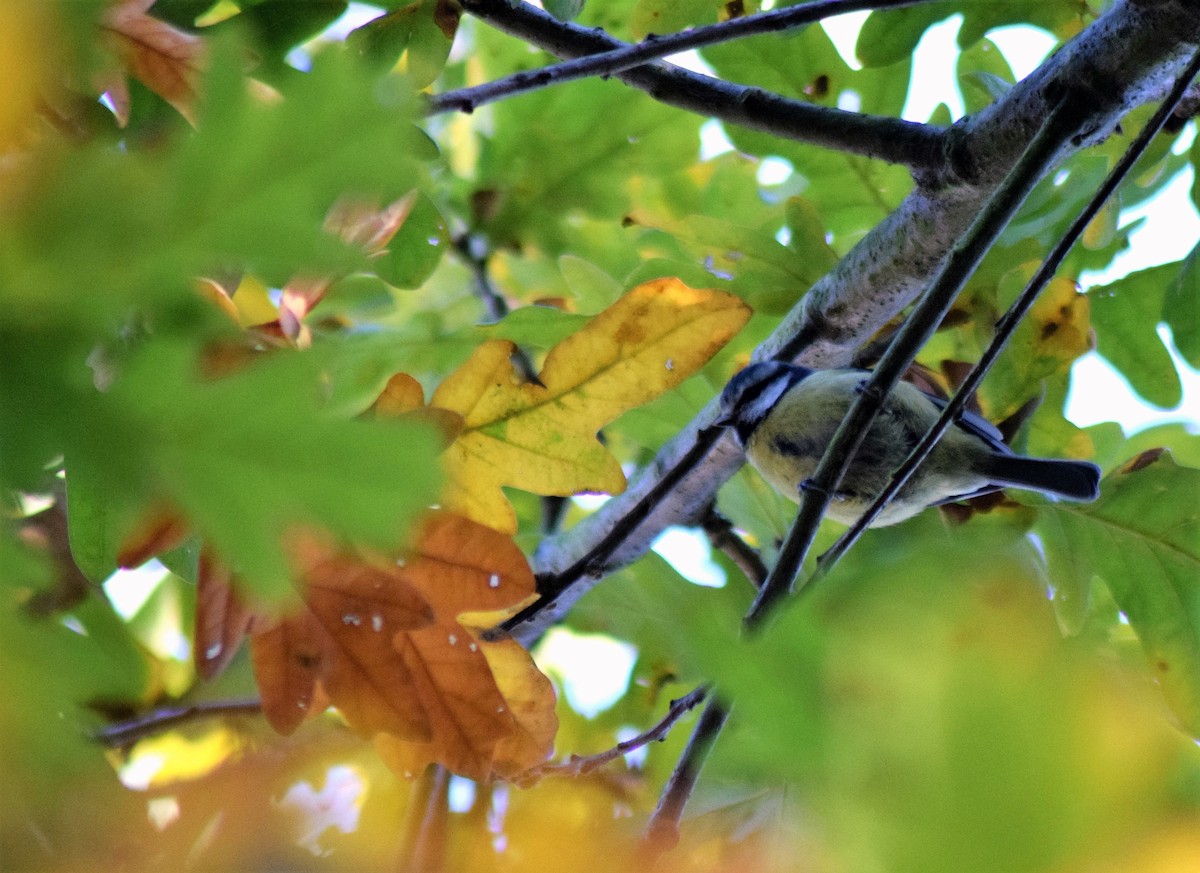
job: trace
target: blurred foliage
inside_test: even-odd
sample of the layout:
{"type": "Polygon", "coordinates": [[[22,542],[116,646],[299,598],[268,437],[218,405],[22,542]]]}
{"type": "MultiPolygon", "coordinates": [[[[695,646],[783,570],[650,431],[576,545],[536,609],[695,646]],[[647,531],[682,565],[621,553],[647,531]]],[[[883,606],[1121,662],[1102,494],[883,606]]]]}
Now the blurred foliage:
{"type": "MultiPolygon", "coordinates": [[[[693,419],[785,312],[912,189],[905,169],[726,125],[733,150],[700,160],[716,126],[612,81],[587,80],[523,95],[463,116],[422,116],[420,97],[544,65],[550,57],[466,17],[448,0],[382,0],[369,6],[322,0],[29,0],[4,5],[0,44],[0,486],[6,516],[0,556],[0,868],[17,871],[394,869],[437,786],[400,777],[333,712],[313,717],[284,739],[253,714],[193,719],[107,750],[92,735],[161,707],[206,705],[257,694],[249,652],[237,651],[224,674],[206,681],[192,661],[204,543],[236,577],[235,591],[269,612],[293,594],[288,531],[314,524],[374,560],[393,551],[415,513],[437,499],[444,422],[402,415],[380,420],[375,403],[398,371],[413,376],[411,412],[489,341],[514,343],[534,367],[637,285],[664,278],[738,295],[756,316],[700,373],[604,427],[605,450],[628,472],[693,419]],[[329,222],[337,207],[407,203],[389,238],[375,247],[329,222]],[[163,563],[114,575],[134,542],[163,563]],[[308,305],[289,326],[285,291],[309,290],[308,305]]],[[[1200,364],[1197,254],[1079,289],[1084,272],[1104,270],[1132,244],[1119,209],[1149,200],[1197,159],[1180,132],[1163,133],[1066,263],[981,390],[981,410],[997,421],[1041,398],[1015,445],[1032,452],[1094,458],[1108,473],[1095,505],[1002,501],[961,524],[932,513],[868,535],[822,586],[748,642],[738,631],[752,588],[728,557],[714,555],[727,586],[699,588],[655,553],[613,575],[577,604],[567,627],[629,642],[638,653],[629,688],[594,719],[557,700],[557,755],[596,754],[657,723],[672,701],[707,680],[737,705],[689,808],[682,841],[660,870],[1174,871],[1200,864],[1200,772],[1192,738],[1200,734],[1200,438],[1182,422],[1127,435],[1113,422],[1080,430],[1062,415],[1074,361],[1093,347],[1152,405],[1177,407],[1182,385],[1162,330],[1189,364],[1200,364]]],[[[990,105],[1014,80],[988,32],[1027,22],[1065,42],[1106,5],[1076,0],[946,1],[870,14],[849,64],[819,26],[707,47],[699,55],[719,77],[823,105],[897,117],[908,99],[913,50],[930,25],[960,14],[956,82],[968,112],[990,105]]],[[[634,870],[637,839],[697,717],[690,712],[663,741],[576,780],[555,775],[527,787],[455,779],[442,845],[447,870],[593,870],[597,856],[634,870]]],[[[989,342],[995,322],[1151,112],[1143,106],[1107,141],[1071,158],[1040,184],[971,282],[920,361],[949,380],[989,342]]],[[[630,40],[754,12],[758,3],[558,0],[543,5],[556,16],[630,40]]],[[[747,469],[721,489],[717,507],[769,564],[795,509],[747,469]]],[[[530,554],[542,536],[540,500],[508,489],[518,544],[530,554]]],[[[569,503],[567,526],[589,511],[569,503]]]]}

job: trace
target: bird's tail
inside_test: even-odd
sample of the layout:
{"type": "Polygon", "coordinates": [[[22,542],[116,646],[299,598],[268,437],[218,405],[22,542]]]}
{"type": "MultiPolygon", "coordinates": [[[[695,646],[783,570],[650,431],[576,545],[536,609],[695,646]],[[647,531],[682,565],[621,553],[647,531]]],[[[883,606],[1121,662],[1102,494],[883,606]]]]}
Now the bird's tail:
{"type": "Polygon", "coordinates": [[[1070,460],[1042,459],[1011,455],[993,455],[985,474],[997,485],[1009,486],[1047,493],[1075,501],[1088,502],[1096,499],[1099,493],[1100,468],[1090,462],[1070,460]]]}

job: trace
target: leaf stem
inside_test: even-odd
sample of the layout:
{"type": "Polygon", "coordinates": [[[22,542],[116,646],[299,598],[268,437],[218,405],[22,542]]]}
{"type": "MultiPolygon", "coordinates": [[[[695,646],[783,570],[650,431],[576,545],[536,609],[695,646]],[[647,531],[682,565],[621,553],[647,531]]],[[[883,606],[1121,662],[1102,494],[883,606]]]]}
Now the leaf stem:
{"type": "Polygon", "coordinates": [[[589,756],[572,755],[567,761],[555,764],[545,764],[533,769],[528,775],[534,777],[549,775],[565,775],[573,777],[587,774],[652,742],[664,740],[676,722],[685,714],[700,704],[708,694],[710,686],[706,684],[698,687],[683,697],[672,701],[667,712],[661,720],[648,730],[629,740],[620,743],[608,750],[589,756]]]}

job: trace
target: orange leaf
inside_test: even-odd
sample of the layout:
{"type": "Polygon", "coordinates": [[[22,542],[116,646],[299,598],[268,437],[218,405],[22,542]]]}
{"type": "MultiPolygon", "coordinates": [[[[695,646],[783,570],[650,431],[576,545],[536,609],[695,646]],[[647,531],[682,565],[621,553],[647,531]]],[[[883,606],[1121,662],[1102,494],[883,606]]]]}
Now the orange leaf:
{"type": "Polygon", "coordinates": [[[449,619],[457,621],[463,613],[496,611],[520,608],[536,591],[534,576],[523,554],[511,538],[488,527],[448,512],[431,513],[423,527],[417,547],[402,569],[404,577],[425,594],[434,607],[440,624],[449,619]]]}
{"type": "Polygon", "coordinates": [[[131,568],[139,566],[153,557],[180,545],[190,533],[190,527],[186,519],[172,508],[160,506],[147,512],[124,539],[116,557],[118,567],[131,568]]]}
{"type": "Polygon", "coordinates": [[[422,387],[416,379],[405,373],[397,373],[390,378],[371,408],[377,418],[387,418],[396,417],[416,409],[424,407],[424,396],[422,387]]]}
{"type": "Polygon", "coordinates": [[[397,373],[391,377],[371,408],[377,418],[383,419],[410,416],[429,422],[440,430],[447,446],[454,441],[463,428],[463,420],[459,414],[444,409],[424,405],[423,389],[413,376],[403,373],[397,373]]]}
{"type": "Polygon", "coordinates": [[[104,14],[103,27],[108,31],[126,71],[173,106],[192,124],[196,124],[197,84],[203,67],[204,47],[199,37],[179,30],[166,23],[147,14],[155,0],[120,0],[104,14]]]}
{"type": "Polygon", "coordinates": [[[381,567],[349,554],[337,552],[310,537],[293,544],[301,568],[304,608],[300,613],[284,619],[255,654],[254,664],[269,722],[283,733],[304,719],[293,711],[307,702],[318,679],[352,728],[366,737],[382,730],[416,740],[431,735],[427,716],[408,690],[413,680],[408,665],[392,642],[396,633],[429,625],[434,618],[428,602],[394,568],[381,567]]]}
{"type": "Polygon", "coordinates": [[[231,584],[232,573],[205,548],[200,555],[197,575],[196,612],[193,649],[196,672],[205,679],[213,679],[222,672],[237,652],[254,619],[254,612],[238,597],[231,584]]]}
{"type": "Polygon", "coordinates": [[[260,691],[263,713],[270,726],[281,734],[289,735],[310,715],[320,710],[315,703],[318,696],[318,681],[325,664],[325,653],[328,643],[315,619],[310,613],[306,612],[253,635],[251,642],[251,651],[254,674],[260,691]]]}
{"type": "Polygon", "coordinates": [[[464,518],[446,513],[432,513],[425,520],[411,548],[398,558],[336,552],[313,537],[296,540],[292,549],[302,570],[304,610],[253,637],[254,665],[268,722],[280,732],[291,732],[304,720],[321,688],[354,731],[372,737],[396,771],[416,773],[434,760],[476,780],[513,774],[543,761],[550,754],[556,726],[553,688],[523,648],[510,639],[486,644],[461,621],[515,610],[535,594],[534,577],[523,555],[509,537],[464,518]]]}

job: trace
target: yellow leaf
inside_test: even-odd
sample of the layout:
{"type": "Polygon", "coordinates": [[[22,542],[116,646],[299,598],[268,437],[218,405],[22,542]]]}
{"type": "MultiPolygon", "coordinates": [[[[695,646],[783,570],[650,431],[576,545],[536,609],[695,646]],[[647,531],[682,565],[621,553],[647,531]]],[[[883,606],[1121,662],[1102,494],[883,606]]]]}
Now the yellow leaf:
{"type": "Polygon", "coordinates": [[[31,125],[40,96],[49,80],[49,73],[53,70],[55,50],[53,43],[54,25],[51,8],[44,8],[39,4],[6,4],[4,11],[4,27],[0,27],[0,80],[4,85],[0,92],[0,149],[8,149],[31,125]]]}
{"type": "Polygon", "coordinates": [[[1035,343],[1035,353],[1042,357],[1049,357],[1062,362],[1062,367],[1067,367],[1077,358],[1089,350],[1090,312],[1090,300],[1079,292],[1075,283],[1071,279],[1057,278],[1050,282],[1031,309],[1027,321],[1037,332],[1035,343]]]}
{"type": "Polygon", "coordinates": [[[260,280],[248,274],[243,278],[232,296],[233,302],[238,312],[240,323],[246,327],[266,324],[277,321],[279,317],[279,311],[270,296],[270,290],[260,280]]]}
{"type": "Polygon", "coordinates": [[[430,405],[461,413],[465,428],[444,455],[449,482],[445,501],[470,518],[507,533],[516,532],[516,516],[500,488],[506,485],[539,494],[564,496],[589,491],[620,493],[626,481],[618,463],[597,439],[599,429],[629,409],[659,397],[698,370],[744,325],[751,311],[740,299],[718,291],[692,289],[676,279],[660,279],[638,286],[593,319],[588,325],[550,350],[539,378],[540,384],[522,382],[511,363],[512,344],[505,341],[487,341],[436,390],[430,405]]]}

